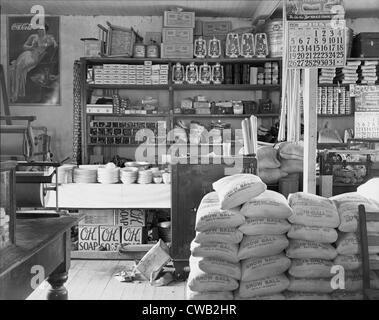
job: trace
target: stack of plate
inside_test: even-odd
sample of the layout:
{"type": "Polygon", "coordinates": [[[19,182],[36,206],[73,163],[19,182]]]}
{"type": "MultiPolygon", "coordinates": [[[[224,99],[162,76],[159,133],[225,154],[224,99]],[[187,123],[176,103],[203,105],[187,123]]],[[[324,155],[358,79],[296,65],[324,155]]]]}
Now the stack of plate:
{"type": "Polygon", "coordinates": [[[126,168],[122,168],[120,171],[120,177],[121,181],[125,184],[130,184],[135,183],[138,177],[138,168],[132,167],[128,167],[126,168]]]}
{"type": "Polygon", "coordinates": [[[78,168],[74,168],[73,171],[73,179],[74,183],[96,183],[97,181],[97,171],[96,169],[78,168]]]}
{"type": "Polygon", "coordinates": [[[151,170],[141,170],[139,171],[138,172],[138,181],[136,181],[140,184],[148,184],[152,183],[153,178],[153,174],[152,174],[151,170]]]}
{"type": "Polygon", "coordinates": [[[98,167],[97,173],[98,177],[97,178],[98,182],[104,184],[111,184],[118,183],[119,181],[120,172],[119,174],[120,169],[118,168],[100,167],[99,169],[98,167]]]}

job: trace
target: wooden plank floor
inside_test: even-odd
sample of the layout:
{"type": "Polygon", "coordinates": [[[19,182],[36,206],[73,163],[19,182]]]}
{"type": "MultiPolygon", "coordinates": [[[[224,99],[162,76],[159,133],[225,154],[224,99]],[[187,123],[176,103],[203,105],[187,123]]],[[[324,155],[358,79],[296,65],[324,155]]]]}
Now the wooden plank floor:
{"type": "MultiPolygon", "coordinates": [[[[114,278],[114,274],[119,271],[132,268],[134,261],[93,260],[72,260],[68,280],[65,285],[68,290],[70,300],[181,300],[185,298],[185,282],[172,282],[169,286],[157,287],[151,286],[148,281],[137,281],[130,283],[120,282],[114,278]]],[[[49,284],[45,281],[26,299],[31,300],[45,300],[47,292],[49,288],[49,284]]]]}

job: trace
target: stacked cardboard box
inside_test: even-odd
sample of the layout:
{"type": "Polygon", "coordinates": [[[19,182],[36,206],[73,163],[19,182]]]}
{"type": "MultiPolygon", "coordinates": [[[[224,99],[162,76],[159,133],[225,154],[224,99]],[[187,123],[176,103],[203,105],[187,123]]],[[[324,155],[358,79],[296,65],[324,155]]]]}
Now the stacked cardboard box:
{"type": "Polygon", "coordinates": [[[195,26],[195,12],[186,12],[164,11],[164,17],[162,33],[161,56],[163,58],[193,58],[193,30],[195,26]]]}

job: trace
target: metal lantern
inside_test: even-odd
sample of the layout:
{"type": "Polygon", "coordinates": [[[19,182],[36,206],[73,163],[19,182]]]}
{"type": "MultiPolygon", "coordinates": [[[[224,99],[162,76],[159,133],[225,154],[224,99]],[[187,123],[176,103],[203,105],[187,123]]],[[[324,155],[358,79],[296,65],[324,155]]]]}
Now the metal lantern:
{"type": "Polygon", "coordinates": [[[243,33],[241,39],[241,48],[240,53],[243,57],[248,58],[252,58],[254,55],[254,34],[250,33],[243,33]]]}
{"type": "Polygon", "coordinates": [[[209,63],[205,62],[199,68],[199,80],[201,84],[210,84],[211,80],[212,72],[212,68],[207,64],[209,63]]]}
{"type": "Polygon", "coordinates": [[[257,33],[255,36],[255,54],[257,58],[266,58],[268,55],[268,42],[266,33],[257,33]]]}
{"type": "Polygon", "coordinates": [[[239,37],[237,33],[229,33],[227,34],[226,43],[226,53],[225,51],[226,56],[231,58],[235,58],[239,57],[240,53],[240,44],[239,37]]]}
{"type": "Polygon", "coordinates": [[[219,58],[221,55],[221,41],[215,37],[212,38],[214,39],[209,40],[208,49],[208,56],[211,58],[219,58]]]}
{"type": "Polygon", "coordinates": [[[194,56],[197,58],[205,58],[207,53],[207,51],[206,40],[204,39],[200,36],[199,38],[195,40],[194,47],[194,56]]]}
{"type": "Polygon", "coordinates": [[[216,63],[216,64],[212,66],[212,82],[215,84],[222,84],[224,77],[223,66],[222,66],[218,63],[216,63]]]}
{"type": "Polygon", "coordinates": [[[174,67],[172,71],[172,77],[174,84],[183,84],[184,80],[185,71],[183,66],[178,62],[177,62],[174,67]]]}
{"type": "Polygon", "coordinates": [[[186,82],[189,84],[197,84],[198,80],[198,67],[192,62],[191,64],[186,66],[186,82]]]}

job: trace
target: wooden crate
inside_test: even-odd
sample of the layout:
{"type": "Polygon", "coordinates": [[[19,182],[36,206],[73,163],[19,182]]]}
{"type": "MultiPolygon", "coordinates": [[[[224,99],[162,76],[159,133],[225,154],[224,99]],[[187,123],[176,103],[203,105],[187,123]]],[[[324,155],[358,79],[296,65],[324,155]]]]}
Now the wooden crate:
{"type": "Polygon", "coordinates": [[[193,29],[191,28],[163,28],[162,31],[162,42],[167,44],[180,43],[192,43],[193,41],[193,29]]]}
{"type": "Polygon", "coordinates": [[[79,228],[78,235],[78,251],[97,251],[99,248],[99,226],[95,225],[79,225],[78,230],[79,228]]]}
{"type": "Polygon", "coordinates": [[[162,43],[161,46],[161,58],[189,58],[193,58],[193,43],[183,44],[185,43],[173,44],[166,44],[162,43]]]}
{"type": "Polygon", "coordinates": [[[232,28],[232,24],[231,21],[203,21],[202,26],[202,32],[204,36],[211,36],[215,34],[217,34],[222,35],[220,34],[226,35],[230,32],[232,28]]]}
{"type": "Polygon", "coordinates": [[[182,12],[170,11],[166,11],[164,12],[163,25],[165,27],[170,27],[189,28],[194,28],[195,26],[195,12],[182,12]]]}

